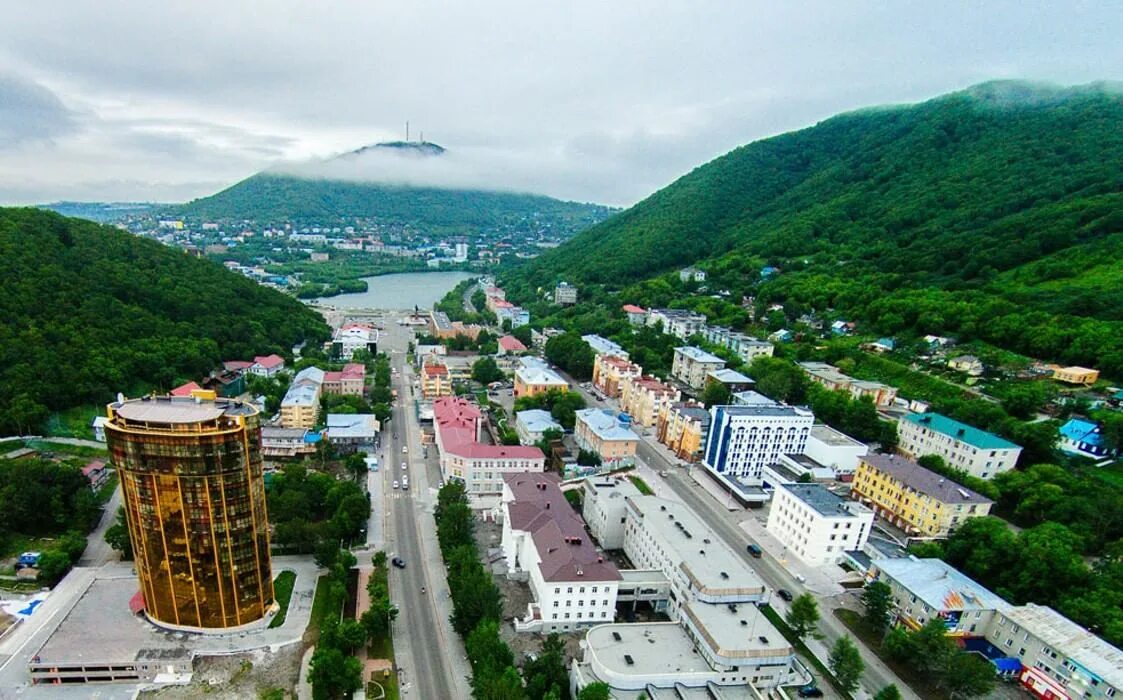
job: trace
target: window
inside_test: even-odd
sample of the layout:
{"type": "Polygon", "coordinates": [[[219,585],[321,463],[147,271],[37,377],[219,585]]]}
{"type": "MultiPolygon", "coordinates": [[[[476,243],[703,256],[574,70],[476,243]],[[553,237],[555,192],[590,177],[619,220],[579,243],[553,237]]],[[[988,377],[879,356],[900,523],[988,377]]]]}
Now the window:
{"type": "Polygon", "coordinates": [[[553,607],[557,608],[558,606],[559,608],[559,601],[554,600],[556,601],[553,602],[553,607]]]}
{"type": "Polygon", "coordinates": [[[552,615],[552,619],[558,619],[558,615],[557,613],[553,613],[552,615]]]}

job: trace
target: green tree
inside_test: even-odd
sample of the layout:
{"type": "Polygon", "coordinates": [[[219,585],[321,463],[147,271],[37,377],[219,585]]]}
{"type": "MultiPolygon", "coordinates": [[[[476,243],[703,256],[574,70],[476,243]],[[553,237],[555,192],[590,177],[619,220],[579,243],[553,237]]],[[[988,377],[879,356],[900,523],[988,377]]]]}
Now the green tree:
{"type": "Polygon", "coordinates": [[[578,692],[577,700],[611,700],[611,692],[610,687],[605,683],[601,682],[598,682],[587,685],[578,692]]]}
{"type": "Polygon", "coordinates": [[[485,385],[495,382],[504,380],[506,376],[492,357],[481,357],[472,365],[471,378],[478,383],[485,385]]]}
{"type": "Polygon", "coordinates": [[[873,581],[866,586],[862,594],[862,602],[865,608],[864,619],[869,628],[881,635],[885,632],[890,622],[890,617],[892,602],[891,589],[887,584],[881,581],[873,581]]]}
{"type": "Polygon", "coordinates": [[[817,603],[810,594],[805,593],[796,597],[792,602],[789,610],[785,619],[797,637],[802,638],[814,630],[820,618],[817,603]]]}
{"type": "Polygon", "coordinates": [[[703,390],[700,399],[707,408],[716,405],[727,405],[730,403],[732,394],[727,385],[718,381],[709,381],[703,390]]]}
{"type": "Polygon", "coordinates": [[[603,463],[600,455],[595,452],[581,448],[579,451],[577,458],[577,464],[584,466],[599,466],[603,463]]]}
{"type": "Polygon", "coordinates": [[[895,684],[891,684],[884,687],[876,694],[874,696],[873,700],[901,700],[902,698],[900,691],[895,684]]]}
{"type": "Polygon", "coordinates": [[[976,654],[958,652],[952,655],[939,677],[939,684],[947,690],[950,698],[969,698],[987,696],[993,689],[997,680],[994,667],[990,662],[976,654]]]}
{"type": "Polygon", "coordinates": [[[569,679],[566,663],[564,644],[558,635],[552,634],[547,637],[536,659],[527,661],[523,667],[523,674],[526,679],[526,689],[528,697],[533,698],[545,697],[553,690],[559,700],[569,700],[569,679]]]}
{"type": "Polygon", "coordinates": [[[358,658],[346,656],[339,649],[328,646],[318,645],[312,656],[309,673],[309,677],[313,690],[314,700],[337,700],[345,697],[362,687],[362,669],[358,658]]]}
{"type": "Polygon", "coordinates": [[[123,506],[119,506],[116,515],[116,522],[105,531],[104,538],[111,548],[121,553],[121,558],[126,561],[131,561],[133,557],[132,547],[127,524],[125,510],[123,506]]]}
{"type": "Polygon", "coordinates": [[[367,629],[358,621],[351,619],[344,619],[339,625],[337,632],[340,648],[345,652],[350,654],[365,644],[367,639],[367,629]]]}
{"type": "Polygon", "coordinates": [[[857,647],[849,636],[841,636],[832,647],[829,656],[829,666],[842,687],[849,693],[853,693],[858,689],[861,675],[865,667],[857,647]]]}

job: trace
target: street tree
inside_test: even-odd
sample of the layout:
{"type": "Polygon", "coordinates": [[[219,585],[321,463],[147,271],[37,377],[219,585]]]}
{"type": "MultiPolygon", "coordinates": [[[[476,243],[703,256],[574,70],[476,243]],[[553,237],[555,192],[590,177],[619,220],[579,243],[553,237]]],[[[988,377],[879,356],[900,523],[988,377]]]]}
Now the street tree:
{"type": "Polygon", "coordinates": [[[786,620],[798,638],[802,638],[814,630],[820,618],[817,603],[810,594],[804,593],[794,599],[786,616],[786,620]]]}
{"type": "Polygon", "coordinates": [[[881,689],[874,697],[873,700],[903,700],[900,691],[895,684],[891,684],[881,689]]]}
{"type": "Polygon", "coordinates": [[[976,654],[958,652],[949,657],[947,665],[939,676],[939,684],[947,690],[952,699],[982,697],[989,694],[994,687],[996,678],[993,665],[988,661],[976,654]]]}
{"type": "Polygon", "coordinates": [[[606,683],[600,682],[596,682],[586,686],[578,693],[577,700],[610,700],[611,696],[610,692],[610,688],[606,683]]]}
{"type": "Polygon", "coordinates": [[[884,634],[890,622],[890,611],[892,602],[890,586],[882,581],[873,581],[864,588],[861,598],[865,611],[864,619],[867,625],[880,636],[884,634]]]}
{"type": "Polygon", "coordinates": [[[865,666],[858,649],[849,636],[842,636],[834,643],[829,656],[829,666],[842,687],[848,692],[853,693],[859,686],[860,678],[865,666]]]}

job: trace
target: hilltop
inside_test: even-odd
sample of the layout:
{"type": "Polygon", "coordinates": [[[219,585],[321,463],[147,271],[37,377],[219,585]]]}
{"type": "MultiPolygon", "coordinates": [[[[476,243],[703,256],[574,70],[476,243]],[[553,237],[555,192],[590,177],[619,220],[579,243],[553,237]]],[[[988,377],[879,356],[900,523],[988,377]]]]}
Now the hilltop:
{"type": "Polygon", "coordinates": [[[0,297],[0,434],[36,430],[49,413],[83,403],[109,401],[117,393],[171,388],[181,381],[207,373],[222,360],[275,352],[287,354],[293,344],[306,339],[325,340],[329,331],[318,315],[294,299],[183,251],[109,227],[36,209],[0,209],[0,274],[6,289],[0,297]]]}
{"type": "MultiPolygon", "coordinates": [[[[732,299],[755,294],[758,303],[782,301],[795,309],[837,309],[884,333],[913,332],[978,337],[1026,354],[1100,367],[1115,376],[1123,376],[1123,207],[1123,93],[1112,83],[1063,88],[1018,82],[994,82],[913,105],[870,108],[833,117],[809,128],[748,144],[698,168],[643,201],[513,272],[509,281],[527,297],[533,288],[559,279],[616,289],[657,277],[691,263],[710,272],[709,287],[729,291],[732,299]],[[766,280],[759,274],[764,265],[779,267],[782,273],[766,280]]],[[[651,303],[666,303],[673,294],[648,282],[631,291],[651,303]]]]}

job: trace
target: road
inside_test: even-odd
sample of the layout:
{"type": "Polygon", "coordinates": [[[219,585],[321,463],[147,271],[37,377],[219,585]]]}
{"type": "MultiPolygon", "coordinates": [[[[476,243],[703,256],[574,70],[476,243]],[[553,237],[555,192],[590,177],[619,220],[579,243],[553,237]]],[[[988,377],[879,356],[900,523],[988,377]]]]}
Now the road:
{"type": "MultiPolygon", "coordinates": [[[[798,596],[807,589],[773,558],[766,554],[760,558],[752,558],[745,549],[751,540],[739,524],[736,512],[729,511],[724,503],[718,503],[710,493],[698,485],[685,469],[660,446],[654,445],[650,430],[644,430],[637,448],[637,460],[650,469],[652,473],[646,477],[660,480],[676,497],[689,507],[749,565],[772,590],[783,588],[798,596]],[[667,477],[657,476],[665,470],[667,477]]],[[[871,695],[887,685],[895,684],[907,700],[919,700],[919,696],[914,693],[858,639],[852,636],[833,614],[830,608],[838,606],[836,600],[819,597],[821,617],[819,628],[824,640],[808,640],[808,647],[825,663],[830,646],[841,636],[850,636],[861,650],[866,669],[863,679],[863,687],[871,695]]],[[[574,389],[581,392],[590,406],[616,405],[613,399],[601,402],[571,378],[563,374],[571,383],[574,389]]],[[[770,603],[782,616],[787,613],[788,605],[782,600],[775,596],[770,603]]],[[[658,485],[654,485],[657,491],[663,491],[658,485]]]]}
{"type": "Polygon", "coordinates": [[[388,513],[384,534],[388,556],[400,556],[406,563],[405,569],[391,567],[390,584],[392,600],[400,612],[394,624],[394,636],[403,698],[446,698],[460,696],[464,686],[461,658],[460,643],[451,629],[442,603],[447,590],[444,568],[436,549],[431,505],[435,499],[435,492],[429,488],[439,483],[439,477],[423,454],[411,387],[412,374],[407,365],[405,351],[412,333],[392,323],[387,323],[382,350],[389,353],[394,372],[392,382],[398,394],[387,436],[383,436],[384,458],[380,460],[383,512],[388,513]],[[404,475],[409,475],[409,490],[393,489],[393,481],[401,482],[404,475]],[[403,462],[407,464],[407,470],[400,469],[403,462]]]}
{"type": "Polygon", "coordinates": [[[114,491],[110,499],[105,505],[97,528],[87,536],[87,546],[77,565],[85,567],[97,567],[110,561],[117,561],[119,557],[118,553],[109,546],[105,539],[105,531],[114,524],[121,499],[121,488],[119,485],[114,491]]]}

